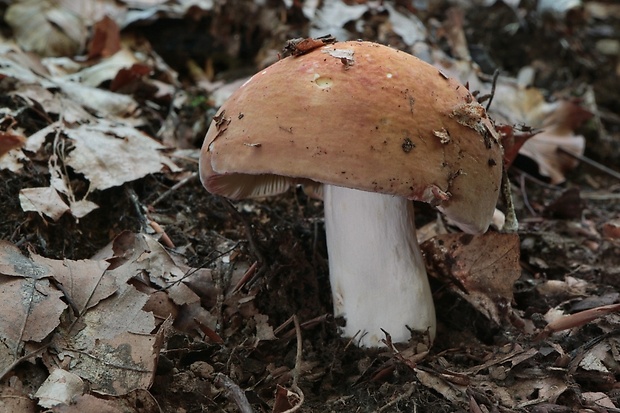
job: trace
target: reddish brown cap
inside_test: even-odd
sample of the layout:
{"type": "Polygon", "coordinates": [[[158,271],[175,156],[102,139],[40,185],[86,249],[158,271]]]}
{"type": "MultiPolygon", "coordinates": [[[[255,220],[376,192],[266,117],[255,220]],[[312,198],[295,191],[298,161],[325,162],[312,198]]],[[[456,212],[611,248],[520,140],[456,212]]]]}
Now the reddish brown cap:
{"type": "Polygon", "coordinates": [[[436,68],[408,54],[376,43],[353,41],[328,45],[299,56],[285,58],[253,76],[221,107],[206,136],[200,163],[202,183],[210,192],[236,199],[269,195],[282,192],[294,184],[322,183],[401,196],[434,204],[463,229],[471,232],[484,231],[488,227],[498,197],[501,178],[502,152],[495,129],[482,106],[477,103],[465,86],[445,76],[436,68]]]}

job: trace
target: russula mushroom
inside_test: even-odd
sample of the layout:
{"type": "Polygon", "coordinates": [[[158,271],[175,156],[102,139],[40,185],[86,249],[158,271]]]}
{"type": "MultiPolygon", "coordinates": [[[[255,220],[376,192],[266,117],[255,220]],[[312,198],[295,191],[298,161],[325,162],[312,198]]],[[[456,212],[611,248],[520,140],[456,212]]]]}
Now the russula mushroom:
{"type": "Polygon", "coordinates": [[[205,138],[200,161],[201,180],[208,191],[233,199],[260,197],[281,193],[293,185],[302,184],[311,192],[323,194],[330,277],[335,316],[344,318],[346,323],[340,332],[346,337],[355,337],[356,344],[366,347],[380,346],[386,331],[394,343],[410,340],[412,330],[426,332],[433,340],[436,326],[434,306],[422,258],[416,238],[412,200],[426,201],[437,207],[463,230],[472,233],[486,231],[492,217],[500,188],[502,161],[502,150],[494,127],[483,108],[463,85],[445,76],[436,68],[408,54],[375,43],[353,41],[330,44],[301,55],[284,58],[253,76],[225,102],[215,117],[205,138]]]}

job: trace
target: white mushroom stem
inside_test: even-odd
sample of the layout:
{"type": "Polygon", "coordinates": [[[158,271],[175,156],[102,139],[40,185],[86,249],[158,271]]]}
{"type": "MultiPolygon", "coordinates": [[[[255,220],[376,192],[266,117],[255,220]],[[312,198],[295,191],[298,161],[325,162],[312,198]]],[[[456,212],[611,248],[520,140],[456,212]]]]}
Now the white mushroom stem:
{"type": "Polygon", "coordinates": [[[346,324],[341,333],[346,337],[356,337],[356,343],[363,347],[381,346],[381,340],[386,337],[381,328],[390,334],[393,342],[407,342],[411,336],[409,329],[428,333],[434,338],[436,326],[434,306],[422,256],[417,242],[412,203],[405,198],[325,185],[324,195],[325,220],[330,276],[333,296],[335,317],[344,317],[346,324]]]}

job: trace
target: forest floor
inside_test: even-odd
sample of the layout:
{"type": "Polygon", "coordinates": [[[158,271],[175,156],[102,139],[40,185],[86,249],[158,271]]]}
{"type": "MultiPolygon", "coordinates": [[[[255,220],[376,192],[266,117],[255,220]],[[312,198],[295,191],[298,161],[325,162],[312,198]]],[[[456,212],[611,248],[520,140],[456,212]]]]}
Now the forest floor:
{"type": "Polygon", "coordinates": [[[167,2],[129,7],[130,2],[95,1],[92,10],[76,7],[81,2],[65,0],[46,11],[4,7],[3,38],[0,51],[1,138],[17,147],[0,159],[0,411],[15,412],[373,412],[618,412],[620,401],[620,5],[612,1],[557,2],[547,10],[528,1],[326,2],[320,6],[292,1],[167,2]],[[490,115],[516,133],[541,132],[527,143],[508,170],[519,223],[515,236],[493,229],[469,246],[427,204],[414,203],[436,305],[438,330],[432,347],[417,343],[368,350],[340,337],[332,311],[322,205],[299,189],[268,199],[231,202],[207,193],[197,177],[199,149],[207,129],[219,106],[241,80],[276,60],[287,39],[330,34],[339,38],[374,40],[419,55],[483,94],[491,92],[494,74],[499,70],[490,115]],[[446,273],[441,256],[457,263],[462,273],[446,273]],[[450,253],[438,247],[436,239],[449,240],[454,248],[450,253]],[[47,40],[33,39],[32,25],[38,25],[47,40]],[[48,26],[31,16],[49,16],[48,26]]]}

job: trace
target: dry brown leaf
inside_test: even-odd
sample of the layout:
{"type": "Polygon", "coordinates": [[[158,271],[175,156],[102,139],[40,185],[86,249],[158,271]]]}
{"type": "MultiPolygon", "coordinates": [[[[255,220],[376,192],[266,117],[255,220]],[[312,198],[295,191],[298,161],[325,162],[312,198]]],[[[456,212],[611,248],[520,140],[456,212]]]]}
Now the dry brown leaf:
{"type": "Polygon", "coordinates": [[[163,146],[153,139],[132,127],[126,126],[100,120],[99,124],[89,125],[85,124],[72,128],[65,129],[66,135],[71,138],[75,147],[65,160],[66,164],[70,166],[77,172],[83,174],[90,183],[92,189],[101,190],[120,185],[126,182],[138,179],[150,174],[162,171],[164,165],[175,171],[179,169],[161,152],[163,146]]]}
{"type": "Polygon", "coordinates": [[[607,411],[612,412],[617,410],[617,406],[613,402],[605,393],[601,392],[582,392],[581,396],[586,406],[592,406],[597,408],[608,409],[607,411]]]}
{"type": "Polygon", "coordinates": [[[104,400],[88,394],[84,394],[74,399],[70,405],[65,404],[53,407],[52,410],[53,413],[126,413],[126,411],[119,407],[120,401],[116,399],[110,400],[104,400]]]}
{"type": "Polygon", "coordinates": [[[91,59],[98,57],[108,57],[120,50],[120,30],[115,21],[108,16],[105,16],[95,24],[92,29],[93,33],[87,48],[88,48],[88,58],[91,59]]]}
{"type": "Polygon", "coordinates": [[[580,135],[575,135],[573,130],[581,125],[586,120],[593,115],[572,102],[564,100],[555,103],[554,111],[543,120],[542,125],[529,125],[542,128],[542,132],[525,142],[520,151],[521,154],[529,157],[537,162],[541,174],[550,178],[551,184],[558,184],[564,182],[566,173],[577,166],[579,161],[559,151],[560,148],[578,156],[584,155],[585,147],[585,138],[580,135]]]}
{"type": "Polygon", "coordinates": [[[479,311],[498,324],[506,320],[510,313],[511,303],[513,299],[513,284],[519,277],[521,273],[519,262],[519,238],[517,234],[504,234],[489,232],[481,235],[460,234],[447,234],[439,235],[420,245],[424,252],[430,274],[445,281],[449,287],[460,295],[479,311]]]}
{"type": "Polygon", "coordinates": [[[545,402],[555,403],[559,396],[563,394],[568,389],[568,384],[564,378],[558,377],[550,372],[539,377],[524,378],[516,381],[510,386],[506,388],[513,399],[512,405],[507,407],[516,408],[521,408],[527,406],[545,402]]]}
{"type": "Polygon", "coordinates": [[[602,229],[602,235],[606,238],[613,240],[617,240],[620,239],[620,218],[614,218],[603,224],[602,229]]]}
{"type": "Polygon", "coordinates": [[[118,268],[114,271],[107,271],[106,276],[114,276],[119,287],[117,292],[90,309],[81,317],[79,325],[80,330],[76,332],[77,328],[66,330],[62,326],[53,343],[61,359],[69,356],[72,361],[69,370],[90,382],[93,390],[101,394],[121,395],[140,388],[148,388],[154,376],[155,364],[160,344],[155,335],[151,334],[155,327],[153,314],[141,310],[149,297],[125,282],[130,278],[124,269],[118,268]]]}
{"type": "Polygon", "coordinates": [[[21,135],[14,132],[8,131],[0,131],[0,157],[12,150],[23,146],[26,141],[25,137],[21,135]]]}
{"type": "Polygon", "coordinates": [[[421,384],[428,388],[432,389],[442,395],[448,401],[456,405],[460,405],[466,402],[466,387],[464,386],[449,382],[441,378],[439,375],[416,368],[415,371],[417,377],[421,384]]]}
{"type": "Polygon", "coordinates": [[[23,355],[24,343],[29,341],[40,342],[48,336],[60,323],[60,316],[67,306],[61,299],[62,294],[51,286],[47,277],[51,276],[51,271],[48,267],[38,264],[21,254],[18,248],[5,241],[0,241],[0,336],[3,342],[2,353],[0,359],[0,371],[2,371],[23,355]]]}
{"type": "MultiPolygon", "coordinates": [[[[56,328],[56,333],[52,337],[52,345],[59,359],[72,362],[63,364],[67,371],[89,381],[92,389],[101,394],[122,395],[137,389],[147,389],[151,384],[154,376],[156,360],[162,343],[161,333],[171,321],[164,322],[158,334],[153,334],[155,327],[154,314],[142,310],[150,296],[139,291],[128,282],[141,273],[149,259],[147,250],[140,250],[135,254],[126,250],[126,259],[110,260],[113,266],[103,259],[75,261],[67,260],[53,260],[36,255],[31,260],[23,257],[15,247],[2,242],[0,250],[0,273],[7,273],[3,287],[23,273],[55,278],[70,300],[75,309],[73,321],[59,326],[52,322],[55,312],[48,308],[44,315],[31,310],[30,316],[34,319],[26,326],[32,329],[37,326],[34,320],[48,329],[40,333],[41,328],[33,330],[37,335],[27,329],[13,332],[14,341],[40,339],[56,328]]],[[[48,300],[59,297],[61,293],[46,286],[47,280],[37,279],[37,291],[44,293],[48,300]]],[[[3,320],[0,314],[0,331],[8,329],[4,325],[24,325],[19,319],[3,320]]],[[[20,287],[17,283],[15,287],[0,290],[15,297],[23,297],[22,293],[13,290],[20,287]]],[[[42,306],[43,299],[36,304],[42,306]]],[[[129,242],[124,247],[132,247],[129,242]]],[[[14,311],[9,314],[20,314],[14,311]]]]}
{"type": "Polygon", "coordinates": [[[84,67],[77,71],[72,71],[68,73],[63,73],[62,79],[71,81],[75,83],[86,85],[92,87],[98,87],[104,82],[113,80],[121,70],[128,68],[140,63],[138,59],[132,51],[126,47],[123,48],[111,56],[102,60],[96,64],[84,67]]]}
{"type": "Polygon", "coordinates": [[[24,388],[20,380],[17,376],[12,376],[2,384],[0,384],[0,412],[21,413],[36,413],[38,410],[35,401],[31,399],[30,395],[24,388]]]}
{"type": "MultiPolygon", "coordinates": [[[[129,124],[130,119],[135,113],[138,107],[137,102],[130,96],[112,92],[83,84],[55,77],[54,82],[70,100],[84,107],[93,111],[101,117],[111,120],[117,118],[125,124],[129,124]]],[[[109,123],[101,121],[102,123],[106,123],[106,127],[109,123]]]]}
{"type": "Polygon", "coordinates": [[[161,288],[165,288],[170,298],[178,305],[186,305],[200,302],[200,297],[185,284],[186,274],[190,269],[181,269],[162,245],[153,238],[145,234],[135,234],[128,232],[123,232],[116,237],[111,244],[97,255],[97,259],[112,259],[113,267],[121,263],[128,263],[127,270],[130,274],[142,273],[148,277],[148,281],[161,288]]]}
{"type": "Polygon", "coordinates": [[[35,393],[34,397],[39,399],[38,404],[46,409],[61,404],[69,404],[75,398],[83,394],[85,389],[85,384],[79,376],[62,369],[55,368],[35,393]]]}
{"type": "Polygon", "coordinates": [[[73,344],[80,348],[80,352],[64,349],[63,355],[72,357],[74,365],[70,368],[72,372],[89,381],[94,392],[101,394],[118,396],[126,394],[137,389],[146,389],[150,387],[155,374],[156,360],[160,350],[155,336],[126,332],[109,339],[100,339],[83,349],[79,346],[90,344],[91,340],[83,336],[77,338],[73,344]]]}
{"type": "Polygon", "coordinates": [[[17,41],[25,50],[48,56],[73,56],[79,53],[83,47],[87,34],[87,30],[82,18],[58,1],[46,0],[24,0],[14,3],[6,10],[5,21],[12,27],[14,35],[17,41]]]}
{"type": "Polygon", "coordinates": [[[32,261],[51,269],[53,278],[61,284],[65,295],[78,312],[78,314],[83,314],[87,309],[96,305],[102,300],[108,297],[118,290],[118,286],[115,279],[105,273],[109,263],[105,261],[97,260],[81,260],[77,261],[65,259],[63,260],[55,260],[32,254],[32,261]]]}
{"type": "Polygon", "coordinates": [[[39,187],[37,188],[25,188],[20,190],[19,197],[21,207],[23,211],[32,211],[47,216],[55,221],[59,220],[63,214],[71,210],[53,187],[39,187]]]}

